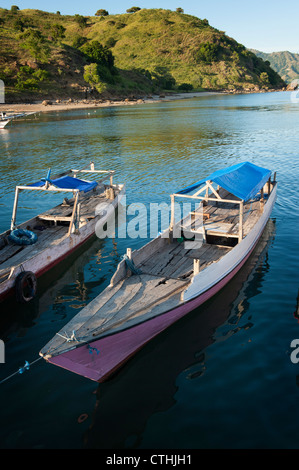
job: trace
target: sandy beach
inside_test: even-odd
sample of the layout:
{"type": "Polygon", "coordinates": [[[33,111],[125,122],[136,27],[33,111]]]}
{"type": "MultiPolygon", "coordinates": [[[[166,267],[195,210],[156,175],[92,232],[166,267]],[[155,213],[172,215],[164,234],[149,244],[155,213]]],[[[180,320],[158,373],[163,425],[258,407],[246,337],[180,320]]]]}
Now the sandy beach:
{"type": "Polygon", "coordinates": [[[188,99],[196,97],[214,94],[220,94],[215,92],[195,92],[193,93],[181,93],[169,95],[157,95],[140,99],[106,100],[60,100],[54,101],[50,100],[38,101],[30,103],[0,103],[0,112],[6,112],[7,114],[16,113],[34,113],[71,110],[80,109],[96,108],[114,106],[137,105],[154,102],[184,99],[188,99]]]}

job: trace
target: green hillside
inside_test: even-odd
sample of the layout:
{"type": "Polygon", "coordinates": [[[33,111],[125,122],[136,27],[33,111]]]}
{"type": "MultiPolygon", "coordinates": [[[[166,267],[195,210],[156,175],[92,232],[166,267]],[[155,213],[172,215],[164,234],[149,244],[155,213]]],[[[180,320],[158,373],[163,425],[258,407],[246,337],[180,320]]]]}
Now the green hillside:
{"type": "Polygon", "coordinates": [[[271,66],[282,78],[286,83],[291,83],[295,79],[299,79],[299,54],[289,52],[289,51],[276,52],[270,53],[266,53],[251,49],[251,51],[261,58],[265,61],[269,61],[271,66]]]}
{"type": "Polygon", "coordinates": [[[201,19],[175,11],[156,9],[141,9],[133,13],[86,17],[79,15],[67,16],[35,10],[21,10],[13,6],[11,10],[0,9],[0,78],[5,82],[7,99],[32,99],[68,97],[85,97],[87,87],[93,91],[94,96],[128,96],[134,94],[146,94],[164,91],[191,90],[240,90],[277,89],[286,85],[274,70],[260,58],[223,32],[211,27],[206,19],[201,19]]]}

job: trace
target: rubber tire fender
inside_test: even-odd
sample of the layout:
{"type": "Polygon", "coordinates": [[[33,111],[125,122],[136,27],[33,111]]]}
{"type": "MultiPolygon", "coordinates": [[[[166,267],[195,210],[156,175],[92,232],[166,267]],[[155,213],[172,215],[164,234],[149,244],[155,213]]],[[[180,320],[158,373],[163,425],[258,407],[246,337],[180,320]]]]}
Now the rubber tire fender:
{"type": "Polygon", "coordinates": [[[30,271],[22,271],[17,277],[15,282],[15,286],[16,300],[21,303],[26,303],[30,301],[35,297],[37,289],[37,281],[36,277],[34,273],[30,271]],[[29,287],[29,293],[27,291],[29,287]]]}

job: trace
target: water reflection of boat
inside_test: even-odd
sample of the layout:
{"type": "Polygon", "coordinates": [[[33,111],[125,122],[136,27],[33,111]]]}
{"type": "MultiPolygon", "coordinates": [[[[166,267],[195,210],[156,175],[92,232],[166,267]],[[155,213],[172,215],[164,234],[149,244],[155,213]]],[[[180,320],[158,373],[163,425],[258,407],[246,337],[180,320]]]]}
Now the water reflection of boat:
{"type": "Polygon", "coordinates": [[[50,170],[47,177],[33,184],[16,186],[15,198],[10,229],[0,235],[0,296],[1,300],[15,292],[18,299],[24,302],[31,300],[34,296],[36,288],[36,277],[40,276],[59,263],[73,252],[95,234],[95,227],[103,226],[118,205],[125,192],[124,184],[112,184],[114,171],[104,170],[96,170],[92,161],[89,169],[85,168],[70,170],[50,179],[50,170]],[[34,191],[39,194],[45,191],[54,194],[69,194],[74,197],[69,199],[65,198],[61,204],[17,226],[16,218],[19,195],[20,191],[34,191]],[[87,174],[97,180],[82,180],[77,177],[79,173],[87,174]],[[95,210],[101,206],[103,210],[95,210]],[[110,183],[104,181],[110,178],[110,183]]]}
{"type": "MultiPolygon", "coordinates": [[[[68,308],[70,304],[82,308],[84,307],[92,295],[94,289],[99,290],[106,279],[104,274],[100,275],[95,278],[88,273],[88,266],[91,261],[96,261],[97,265],[101,268],[101,261],[104,245],[104,241],[98,238],[92,238],[85,244],[67,258],[59,265],[59,269],[55,268],[49,271],[41,277],[39,283],[38,294],[34,300],[27,304],[22,304],[12,303],[11,299],[8,299],[2,303],[3,311],[12,311],[9,317],[4,315],[0,317],[0,328],[1,338],[5,340],[16,333],[20,336],[24,337],[30,328],[35,325],[38,318],[51,307],[56,315],[64,320],[66,316],[71,316],[73,310],[68,308]]],[[[117,265],[117,256],[114,261],[110,262],[115,266],[117,265]]],[[[113,256],[113,253],[109,253],[109,257],[113,256]]],[[[113,251],[117,250],[114,246],[113,251]]]]}
{"type": "Polygon", "coordinates": [[[269,220],[261,239],[253,253],[235,278],[229,283],[213,298],[156,338],[133,358],[111,379],[99,385],[96,392],[96,405],[91,418],[91,424],[84,436],[84,448],[116,449],[121,448],[138,448],[142,443],[142,435],[149,419],[153,414],[166,411],[175,404],[176,383],[179,374],[184,374],[186,379],[193,380],[205,374],[209,365],[206,358],[209,346],[216,341],[228,339],[238,329],[247,328],[248,324],[242,320],[247,311],[246,305],[249,299],[255,296],[263,280],[266,270],[260,268],[264,264],[268,249],[275,236],[275,222],[269,220]],[[129,419],[121,419],[124,414],[124,410],[129,419]],[[225,328],[226,336],[222,333],[221,328],[225,328]]]}
{"type": "Polygon", "coordinates": [[[212,297],[232,279],[247,260],[257,243],[269,218],[276,199],[277,179],[272,179],[270,170],[246,162],[218,171],[173,195],[170,227],[162,234],[138,250],[128,254],[128,259],[121,261],[108,287],[67,324],[43,349],[40,354],[49,362],[96,381],[104,380],[145,344],[178,320],[212,297]],[[186,197],[193,202],[197,199],[203,202],[198,209],[175,224],[174,219],[175,208],[174,197],[186,197]],[[181,227],[184,235],[201,236],[201,242],[181,242],[181,227]],[[91,357],[90,351],[97,351],[97,357],[91,357]]]}

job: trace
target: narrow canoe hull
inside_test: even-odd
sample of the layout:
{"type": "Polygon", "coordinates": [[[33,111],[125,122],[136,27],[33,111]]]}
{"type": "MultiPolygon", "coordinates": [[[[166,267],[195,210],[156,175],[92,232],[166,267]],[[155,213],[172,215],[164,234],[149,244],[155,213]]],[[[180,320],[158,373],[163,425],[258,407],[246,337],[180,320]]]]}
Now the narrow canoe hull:
{"type": "Polygon", "coordinates": [[[109,208],[104,217],[101,218],[98,216],[93,219],[85,225],[81,227],[78,234],[66,235],[59,244],[54,247],[50,246],[35,256],[32,256],[20,265],[11,268],[8,278],[0,284],[0,302],[12,296],[14,293],[15,278],[23,271],[30,271],[34,273],[37,278],[41,276],[57,265],[88,241],[91,237],[95,235],[95,227],[101,220],[101,225],[103,226],[111,215],[120,202],[125,193],[125,189],[124,186],[114,200],[112,200],[109,208]]]}
{"type": "Polygon", "coordinates": [[[276,187],[275,187],[256,226],[229,254],[224,256],[221,261],[204,270],[205,283],[200,282],[201,278],[200,274],[194,277],[194,281],[185,293],[183,302],[178,302],[177,306],[155,317],[126,329],[108,335],[55,356],[48,357],[47,361],[51,363],[98,382],[103,382],[125,362],[148,342],[175,322],[211,298],[231,280],[241,268],[247,260],[256,246],[262,234],[270,215],[276,199],[276,187]],[[212,276],[213,282],[208,281],[212,276]]]}
{"type": "Polygon", "coordinates": [[[12,115],[4,117],[0,120],[0,129],[4,129],[7,124],[13,120],[21,117],[25,117],[30,115],[35,114],[35,112],[32,112],[28,113],[24,113],[12,115]]]}
{"type": "Polygon", "coordinates": [[[3,120],[5,121],[0,121],[0,129],[6,128],[5,127],[9,122],[9,120],[3,120]]]}

